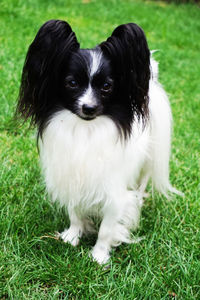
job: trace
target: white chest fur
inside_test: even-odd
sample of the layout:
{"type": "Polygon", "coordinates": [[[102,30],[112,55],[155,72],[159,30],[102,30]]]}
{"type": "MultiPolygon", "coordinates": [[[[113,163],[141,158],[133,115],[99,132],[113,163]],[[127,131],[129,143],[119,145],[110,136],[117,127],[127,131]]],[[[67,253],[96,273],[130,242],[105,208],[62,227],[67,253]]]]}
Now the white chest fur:
{"type": "Polygon", "coordinates": [[[135,184],[142,168],[147,154],[148,146],[147,130],[142,132],[141,126],[136,125],[133,129],[134,134],[128,142],[123,142],[120,138],[116,127],[112,120],[103,116],[91,121],[82,120],[78,117],[67,110],[63,110],[56,114],[51,120],[44,132],[42,140],[40,140],[40,156],[43,170],[48,191],[51,195],[53,201],[58,199],[62,205],[73,206],[78,205],[85,206],[83,205],[91,206],[105,200],[107,194],[115,191],[116,195],[121,190],[135,184]]]}

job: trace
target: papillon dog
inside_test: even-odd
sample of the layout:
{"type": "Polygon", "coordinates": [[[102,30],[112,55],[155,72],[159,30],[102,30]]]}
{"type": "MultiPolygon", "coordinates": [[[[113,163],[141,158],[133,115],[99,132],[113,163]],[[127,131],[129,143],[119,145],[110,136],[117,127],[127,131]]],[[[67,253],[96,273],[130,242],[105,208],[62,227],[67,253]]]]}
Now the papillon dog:
{"type": "Polygon", "coordinates": [[[169,192],[180,193],[171,186],[169,179],[169,163],[172,116],[167,95],[158,81],[158,64],[152,57],[143,31],[138,25],[131,23],[118,26],[107,40],[92,49],[80,49],[76,36],[67,22],[59,20],[50,20],[41,27],[29,48],[24,65],[17,109],[17,113],[26,119],[30,118],[32,124],[37,126],[40,158],[47,189],[53,201],[59,201],[60,205],[67,208],[70,222],[70,226],[58,235],[62,240],[74,246],[78,245],[80,238],[92,230],[92,225],[90,218],[94,220],[97,215],[101,222],[99,228],[97,241],[91,252],[93,259],[100,264],[108,263],[111,247],[124,243],[131,243],[135,241],[131,234],[131,230],[135,230],[138,226],[143,199],[146,194],[145,190],[149,180],[158,191],[167,196],[169,192]]]}

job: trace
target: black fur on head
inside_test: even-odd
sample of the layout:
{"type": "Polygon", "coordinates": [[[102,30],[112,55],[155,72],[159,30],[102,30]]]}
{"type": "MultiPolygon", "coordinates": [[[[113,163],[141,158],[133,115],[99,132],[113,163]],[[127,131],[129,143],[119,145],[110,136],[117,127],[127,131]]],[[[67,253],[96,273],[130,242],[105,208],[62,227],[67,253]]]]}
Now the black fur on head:
{"type": "Polygon", "coordinates": [[[49,20],[39,30],[34,40],[28,50],[23,70],[18,104],[17,109],[17,114],[19,114],[26,119],[30,117],[33,124],[37,124],[39,128],[44,126],[44,123],[52,113],[57,109],[59,110],[57,99],[58,99],[61,72],[63,67],[67,62],[71,53],[79,48],[79,44],[77,41],[76,37],[69,24],[64,21],[56,20],[49,20]]]}
{"type": "Polygon", "coordinates": [[[150,54],[144,33],[140,27],[132,23],[118,26],[107,40],[92,50],[84,49],[80,49],[76,37],[69,24],[64,21],[56,20],[50,20],[41,27],[29,48],[23,69],[21,85],[17,109],[17,113],[27,119],[30,117],[32,124],[37,125],[39,134],[41,134],[50,117],[57,111],[64,108],[71,111],[80,117],[92,122],[92,119],[103,114],[109,116],[114,121],[120,132],[125,138],[129,136],[131,132],[131,127],[135,117],[144,121],[148,118],[148,94],[150,74],[150,54]],[[95,102],[95,107],[87,107],[87,111],[83,111],[81,100],[86,93],[88,89],[91,89],[91,99],[86,99],[88,103],[95,102]],[[95,65],[93,57],[95,55],[98,62],[94,75],[91,71],[93,63],[95,65]]]}
{"type": "Polygon", "coordinates": [[[124,125],[127,133],[130,133],[132,122],[135,116],[139,118],[142,117],[144,122],[148,116],[148,107],[149,95],[148,97],[150,74],[150,53],[144,32],[137,24],[131,23],[127,24],[121,25],[115,29],[110,37],[104,42],[99,45],[105,55],[111,62],[118,84],[117,84],[119,92],[117,94],[123,97],[124,106],[127,108],[127,115],[122,117],[121,123],[125,116],[126,120],[126,125],[124,125]]]}

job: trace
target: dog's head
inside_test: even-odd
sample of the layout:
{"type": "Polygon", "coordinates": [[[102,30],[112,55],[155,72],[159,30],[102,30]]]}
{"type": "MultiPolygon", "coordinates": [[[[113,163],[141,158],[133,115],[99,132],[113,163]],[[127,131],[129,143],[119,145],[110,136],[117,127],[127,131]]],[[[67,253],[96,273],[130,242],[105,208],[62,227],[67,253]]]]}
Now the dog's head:
{"type": "Polygon", "coordinates": [[[87,121],[90,121],[103,114],[113,119],[119,129],[126,136],[131,132],[131,125],[135,116],[144,119],[148,116],[148,94],[150,74],[149,63],[150,65],[150,54],[144,33],[140,27],[133,23],[118,26],[107,40],[93,49],[80,49],[77,39],[69,24],[64,21],[56,20],[50,20],[41,27],[29,48],[24,66],[18,106],[18,111],[22,116],[26,118],[30,117],[33,123],[38,125],[40,132],[52,114],[61,109],[65,108],[71,111],[79,117],[87,121]]]}

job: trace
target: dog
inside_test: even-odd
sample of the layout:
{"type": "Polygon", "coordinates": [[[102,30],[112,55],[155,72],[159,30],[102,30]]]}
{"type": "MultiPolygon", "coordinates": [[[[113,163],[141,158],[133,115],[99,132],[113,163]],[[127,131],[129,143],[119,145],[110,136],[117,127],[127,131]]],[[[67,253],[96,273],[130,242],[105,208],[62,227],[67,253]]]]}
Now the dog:
{"type": "Polygon", "coordinates": [[[107,40],[92,49],[81,49],[75,34],[67,22],[59,20],[49,20],[39,30],[28,50],[23,70],[17,109],[17,113],[26,120],[30,118],[32,124],[38,128],[38,141],[41,164],[47,189],[53,201],[57,201],[67,209],[71,226],[59,234],[60,239],[74,246],[78,245],[80,238],[92,230],[92,224],[89,218],[97,216],[101,221],[97,241],[91,252],[93,259],[103,265],[109,261],[111,248],[124,243],[130,243],[135,241],[131,235],[131,230],[137,229],[139,222],[141,209],[146,187],[150,179],[154,187],[166,197],[171,192],[180,194],[169,182],[169,165],[172,116],[167,95],[158,81],[158,64],[153,58],[148,46],[144,32],[138,25],[131,23],[118,26],[107,40]]]}

